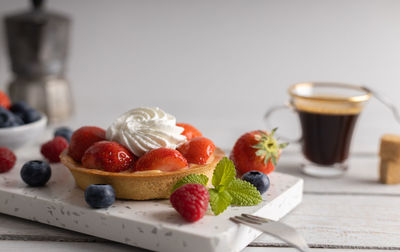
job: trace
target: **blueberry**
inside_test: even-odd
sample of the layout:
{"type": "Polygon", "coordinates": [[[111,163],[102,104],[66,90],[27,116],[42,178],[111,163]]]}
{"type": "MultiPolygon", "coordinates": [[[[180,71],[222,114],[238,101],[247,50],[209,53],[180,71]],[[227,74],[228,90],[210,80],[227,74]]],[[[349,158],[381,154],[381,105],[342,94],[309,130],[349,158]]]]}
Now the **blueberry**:
{"type": "Polygon", "coordinates": [[[56,129],[54,133],[54,137],[59,136],[63,137],[64,138],[69,142],[70,142],[71,137],[73,133],[73,132],[70,128],[66,127],[60,127],[56,129]]]}
{"type": "Polygon", "coordinates": [[[242,176],[242,180],[244,180],[254,185],[260,193],[261,194],[265,193],[269,188],[270,184],[270,181],[267,175],[261,172],[254,170],[255,171],[250,171],[246,173],[242,176]]]}
{"type": "Polygon", "coordinates": [[[0,128],[11,127],[18,126],[23,124],[23,121],[17,116],[16,116],[8,110],[0,106],[0,128]]]}
{"type": "Polygon", "coordinates": [[[11,108],[10,106],[10,111],[11,111],[17,116],[21,118],[25,124],[27,124],[39,120],[41,117],[40,113],[36,110],[34,109],[26,103],[22,101],[20,101],[12,104],[11,108]]]}
{"type": "Polygon", "coordinates": [[[19,126],[24,124],[24,121],[18,116],[17,115],[13,115],[14,117],[12,122],[12,126],[19,126]]]}
{"type": "Polygon", "coordinates": [[[47,162],[38,160],[32,160],[34,161],[29,161],[24,164],[20,172],[23,181],[30,186],[35,187],[42,186],[46,184],[50,178],[51,176],[51,170],[50,166],[47,162]]]}
{"type": "Polygon", "coordinates": [[[23,112],[29,109],[30,108],[31,108],[28,104],[22,101],[18,101],[18,102],[13,103],[10,108],[10,112],[11,111],[15,114],[23,114],[23,112]]]}
{"type": "Polygon", "coordinates": [[[87,187],[85,191],[85,199],[88,204],[93,208],[106,208],[112,205],[115,201],[115,193],[113,188],[111,185],[103,184],[92,184],[87,187]]]}
{"type": "Polygon", "coordinates": [[[41,118],[41,114],[36,110],[32,108],[31,108],[27,110],[26,110],[22,117],[23,120],[25,124],[31,123],[37,121],[41,118]]]}

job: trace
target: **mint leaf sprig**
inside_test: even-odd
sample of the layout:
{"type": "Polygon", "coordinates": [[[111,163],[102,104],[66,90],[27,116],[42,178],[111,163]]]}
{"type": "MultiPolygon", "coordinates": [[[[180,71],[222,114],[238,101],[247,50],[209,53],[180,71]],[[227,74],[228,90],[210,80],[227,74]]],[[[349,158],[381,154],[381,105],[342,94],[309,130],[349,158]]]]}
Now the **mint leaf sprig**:
{"type": "MultiPolygon", "coordinates": [[[[218,215],[226,210],[228,206],[232,205],[243,206],[250,206],[259,204],[262,200],[261,194],[259,192],[252,184],[246,181],[236,178],[236,171],[233,162],[226,157],[225,157],[219,161],[213,173],[212,182],[213,188],[208,189],[210,197],[209,201],[210,203],[211,209],[215,215],[218,215]]],[[[193,183],[202,184],[206,186],[208,182],[208,177],[204,175],[194,174],[190,174],[177,182],[173,188],[172,192],[184,184],[191,184],[193,183]]]]}

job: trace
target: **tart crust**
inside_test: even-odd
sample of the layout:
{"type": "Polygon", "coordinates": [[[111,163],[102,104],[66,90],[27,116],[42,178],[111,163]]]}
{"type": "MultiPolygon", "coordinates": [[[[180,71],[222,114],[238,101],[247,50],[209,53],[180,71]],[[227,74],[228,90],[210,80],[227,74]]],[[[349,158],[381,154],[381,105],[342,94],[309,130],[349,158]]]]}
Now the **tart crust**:
{"type": "Polygon", "coordinates": [[[70,171],[75,179],[76,184],[82,189],[84,190],[91,184],[109,184],[114,188],[117,198],[122,199],[142,200],[157,199],[164,199],[169,198],[171,189],[178,180],[190,174],[205,174],[209,179],[210,184],[211,180],[216,164],[226,155],[221,149],[217,147],[213,154],[205,165],[189,164],[189,167],[177,171],[169,172],[154,171],[136,172],[120,172],[118,173],[86,168],[82,166],[82,164],[75,161],[69,156],[66,149],[60,156],[61,161],[70,171]]]}

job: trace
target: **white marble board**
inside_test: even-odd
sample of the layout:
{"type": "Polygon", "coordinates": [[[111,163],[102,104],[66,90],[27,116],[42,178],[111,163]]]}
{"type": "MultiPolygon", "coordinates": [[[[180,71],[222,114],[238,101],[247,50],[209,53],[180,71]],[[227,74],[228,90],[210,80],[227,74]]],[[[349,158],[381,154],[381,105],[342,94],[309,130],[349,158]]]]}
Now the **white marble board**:
{"type": "Polygon", "coordinates": [[[116,201],[114,205],[107,209],[94,210],[88,207],[84,200],[83,191],[76,187],[73,178],[66,167],[61,164],[52,165],[52,177],[46,186],[41,188],[32,188],[25,185],[20,178],[19,173],[22,164],[27,160],[40,158],[38,147],[34,147],[17,150],[18,161],[14,169],[7,173],[0,174],[0,212],[11,215],[103,238],[127,244],[152,250],[177,252],[182,251],[202,252],[209,251],[239,251],[260,235],[259,231],[229,221],[229,217],[243,213],[250,213],[277,220],[283,217],[301,202],[303,189],[303,180],[296,177],[276,172],[270,174],[271,186],[268,192],[263,195],[263,202],[257,206],[249,207],[231,207],[221,215],[215,216],[209,211],[203,219],[195,223],[186,223],[171,206],[168,200],[138,201],[116,201]]]}

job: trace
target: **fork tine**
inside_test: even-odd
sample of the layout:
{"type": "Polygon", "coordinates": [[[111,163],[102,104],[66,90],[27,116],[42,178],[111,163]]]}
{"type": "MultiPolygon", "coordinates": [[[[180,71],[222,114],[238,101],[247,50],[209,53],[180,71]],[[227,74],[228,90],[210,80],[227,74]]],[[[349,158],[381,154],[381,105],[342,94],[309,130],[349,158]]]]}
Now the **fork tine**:
{"type": "Polygon", "coordinates": [[[271,220],[269,219],[257,216],[248,214],[242,214],[242,216],[247,218],[261,222],[270,222],[271,220]]]}
{"type": "Polygon", "coordinates": [[[239,216],[242,220],[253,223],[260,224],[265,223],[266,221],[258,219],[259,218],[254,218],[250,216],[242,214],[243,215],[239,216]]]}
{"type": "Polygon", "coordinates": [[[245,223],[244,224],[248,223],[257,224],[257,225],[261,224],[261,223],[255,220],[254,220],[240,216],[234,216],[236,217],[232,217],[232,218],[241,223],[245,223]]]}
{"type": "Polygon", "coordinates": [[[234,222],[238,224],[247,224],[245,222],[241,220],[236,218],[236,216],[232,217],[229,218],[229,219],[234,222]]]}
{"type": "Polygon", "coordinates": [[[238,224],[245,224],[248,223],[244,221],[237,218],[237,216],[233,216],[235,217],[230,217],[230,220],[238,224]]]}

